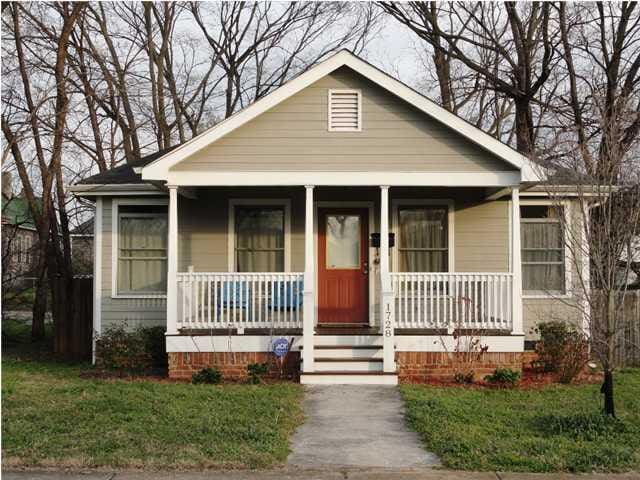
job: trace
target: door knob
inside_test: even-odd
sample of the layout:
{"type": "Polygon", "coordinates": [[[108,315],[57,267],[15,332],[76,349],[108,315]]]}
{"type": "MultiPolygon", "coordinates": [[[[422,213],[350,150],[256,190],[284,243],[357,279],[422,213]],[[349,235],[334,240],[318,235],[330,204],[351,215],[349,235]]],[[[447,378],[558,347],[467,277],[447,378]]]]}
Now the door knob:
{"type": "Polygon", "coordinates": [[[369,266],[367,261],[365,261],[363,265],[363,274],[367,275],[368,274],[368,270],[369,266]]]}

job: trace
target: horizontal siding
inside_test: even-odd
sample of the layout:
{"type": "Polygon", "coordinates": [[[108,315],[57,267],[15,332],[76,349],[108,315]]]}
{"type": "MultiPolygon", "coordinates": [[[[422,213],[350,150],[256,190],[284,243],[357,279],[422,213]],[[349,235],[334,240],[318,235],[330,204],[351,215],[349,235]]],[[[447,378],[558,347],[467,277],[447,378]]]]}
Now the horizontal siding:
{"type": "Polygon", "coordinates": [[[496,157],[349,69],[341,69],[325,77],[175,166],[174,171],[257,171],[276,170],[313,171],[328,170],[351,171],[452,171],[459,172],[512,171],[513,167],[496,157]],[[329,132],[327,121],[327,90],[331,88],[358,89],[362,91],[362,132],[329,132]]]}
{"type": "Polygon", "coordinates": [[[104,198],[103,202],[102,241],[102,293],[101,297],[102,307],[102,330],[112,325],[125,323],[130,329],[142,326],[166,325],[166,304],[164,299],[126,299],[112,298],[112,246],[114,239],[112,233],[112,199],[104,198]]]}
{"type": "MultiPolygon", "coordinates": [[[[304,188],[295,188],[255,188],[237,189],[226,188],[198,189],[196,200],[179,197],[179,271],[186,271],[191,264],[198,271],[228,271],[228,206],[230,198],[286,198],[291,200],[291,271],[304,271],[304,188]]],[[[476,189],[391,188],[391,199],[449,198],[455,201],[454,228],[455,270],[459,272],[509,272],[509,201],[483,202],[484,191],[476,189]]],[[[125,321],[129,326],[166,324],[165,301],[156,299],[111,299],[111,248],[113,239],[111,233],[111,200],[105,198],[103,212],[102,327],[125,321]]],[[[524,299],[524,326],[527,339],[535,338],[534,326],[540,321],[565,320],[579,322],[581,316],[571,300],[546,298],[542,299],[524,299]]],[[[379,230],[379,202],[380,192],[378,188],[356,188],[346,189],[317,187],[314,193],[315,201],[372,202],[374,206],[374,232],[379,230]]],[[[374,322],[377,323],[377,308],[374,308],[374,322]]],[[[374,295],[379,299],[378,286],[374,295]]],[[[378,268],[373,264],[372,273],[378,268]]]]}

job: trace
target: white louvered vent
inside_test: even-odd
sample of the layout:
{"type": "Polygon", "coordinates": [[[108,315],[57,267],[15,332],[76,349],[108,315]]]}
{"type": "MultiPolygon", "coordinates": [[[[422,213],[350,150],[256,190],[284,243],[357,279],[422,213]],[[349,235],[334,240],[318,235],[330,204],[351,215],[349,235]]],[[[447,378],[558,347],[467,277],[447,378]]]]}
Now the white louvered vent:
{"type": "Polygon", "coordinates": [[[361,131],[362,122],[361,101],[361,92],[357,90],[329,90],[328,101],[328,131],[339,132],[361,131]]]}

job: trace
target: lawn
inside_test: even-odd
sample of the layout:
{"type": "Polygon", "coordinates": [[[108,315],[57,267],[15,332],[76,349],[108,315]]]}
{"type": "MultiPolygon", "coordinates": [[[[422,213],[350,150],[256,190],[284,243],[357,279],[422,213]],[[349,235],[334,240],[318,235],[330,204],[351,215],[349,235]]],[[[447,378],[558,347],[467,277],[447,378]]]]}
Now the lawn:
{"type": "Polygon", "coordinates": [[[600,414],[601,398],[598,385],[566,386],[552,386],[537,390],[495,390],[404,385],[401,389],[406,405],[409,424],[421,435],[426,449],[439,455],[445,466],[452,469],[541,472],[569,471],[574,472],[640,470],[640,369],[627,369],[616,374],[616,395],[618,420],[609,420],[600,414]]]}
{"type": "Polygon", "coordinates": [[[251,386],[247,385],[216,386],[120,380],[84,379],[78,375],[89,367],[13,357],[2,360],[2,444],[3,466],[192,468],[213,467],[267,467],[283,463],[289,452],[288,442],[290,434],[302,420],[300,405],[302,390],[299,385],[285,384],[251,386]]]}

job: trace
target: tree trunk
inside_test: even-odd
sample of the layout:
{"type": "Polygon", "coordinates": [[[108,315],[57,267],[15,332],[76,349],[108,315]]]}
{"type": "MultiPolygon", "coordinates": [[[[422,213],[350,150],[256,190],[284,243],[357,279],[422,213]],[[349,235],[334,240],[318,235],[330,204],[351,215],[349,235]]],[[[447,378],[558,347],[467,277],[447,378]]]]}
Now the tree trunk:
{"type": "Polygon", "coordinates": [[[47,306],[47,283],[45,280],[44,275],[39,275],[36,280],[34,302],[32,308],[32,319],[31,340],[34,342],[44,339],[45,335],[45,318],[47,306]]]}
{"type": "Polygon", "coordinates": [[[524,155],[531,155],[533,152],[533,125],[530,108],[530,100],[526,99],[515,99],[515,118],[516,140],[517,149],[524,155]]]}
{"type": "Polygon", "coordinates": [[[604,374],[604,381],[601,388],[601,392],[604,396],[604,410],[605,414],[609,415],[615,418],[614,394],[613,387],[613,372],[609,369],[605,369],[604,374]]]}

